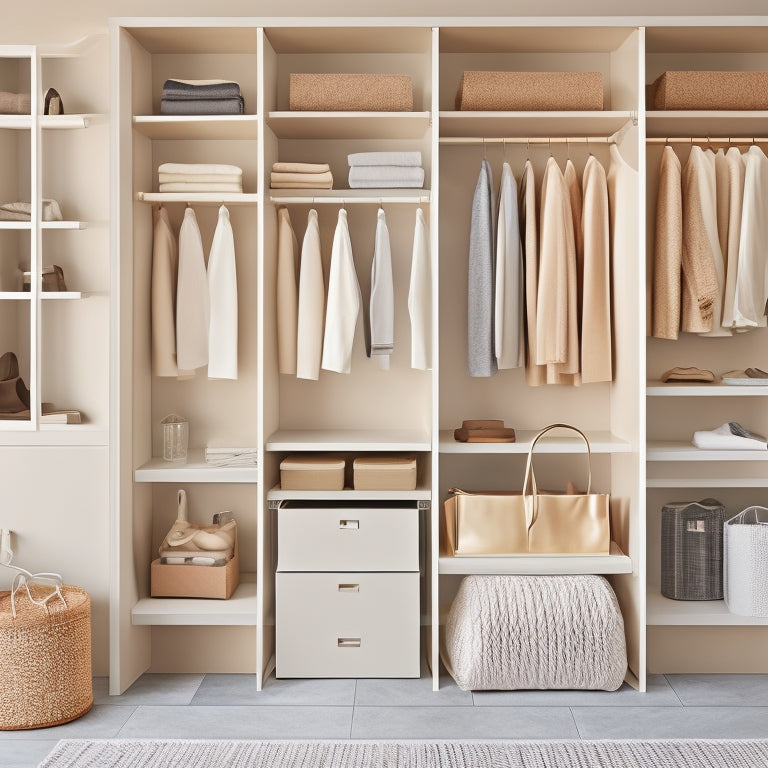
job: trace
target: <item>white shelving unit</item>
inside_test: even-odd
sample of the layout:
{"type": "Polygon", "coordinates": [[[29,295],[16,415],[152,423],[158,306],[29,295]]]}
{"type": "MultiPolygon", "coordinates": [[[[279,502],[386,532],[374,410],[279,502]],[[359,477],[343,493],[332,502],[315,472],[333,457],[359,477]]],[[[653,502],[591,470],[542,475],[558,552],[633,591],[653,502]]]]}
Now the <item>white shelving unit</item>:
{"type": "MultiPolygon", "coordinates": [[[[538,430],[516,430],[516,440],[512,443],[461,442],[454,439],[453,430],[441,430],[439,447],[440,453],[528,453],[534,438],[538,434],[538,430]]],[[[587,453],[584,441],[578,436],[563,435],[554,437],[545,436],[536,444],[535,453],[587,453]]],[[[633,451],[630,443],[606,431],[586,431],[592,454],[607,453],[627,453],[633,451]]]]}
{"type": "Polygon", "coordinates": [[[271,435],[266,441],[266,451],[374,451],[378,450],[395,451],[428,451],[432,447],[427,435],[415,430],[279,430],[271,435]]]}
{"type": "Polygon", "coordinates": [[[295,500],[302,501],[306,500],[317,501],[348,501],[352,502],[375,501],[389,501],[404,500],[431,501],[431,488],[426,486],[419,487],[411,491],[363,491],[346,488],[341,491],[298,491],[284,490],[278,485],[269,490],[267,497],[268,501],[288,501],[295,500]]]}
{"type": "Polygon", "coordinates": [[[259,201],[259,195],[255,193],[238,193],[176,192],[137,192],[137,200],[141,202],[154,203],[170,202],[181,203],[217,205],[223,204],[230,205],[256,205],[259,201]]]}
{"type": "Polygon", "coordinates": [[[648,381],[646,388],[646,395],[650,397],[755,397],[768,396],[768,385],[749,385],[745,386],[720,384],[705,384],[663,383],[659,381],[648,381]]]}
{"type": "Polygon", "coordinates": [[[206,115],[184,116],[154,115],[134,115],[133,120],[134,128],[140,133],[152,139],[169,140],[258,140],[259,122],[257,115],[236,115],[228,116],[206,115]]]}
{"type": "Polygon", "coordinates": [[[739,462],[745,461],[758,462],[768,461],[768,450],[712,450],[695,448],[690,442],[664,441],[648,441],[646,455],[647,461],[668,462],[672,461],[687,462],[739,462]]]}
{"type": "Polygon", "coordinates": [[[430,112],[286,112],[274,111],[269,113],[267,123],[278,138],[285,139],[422,139],[430,130],[430,112]]]}
{"type": "Polygon", "coordinates": [[[732,627],[747,626],[763,626],[768,625],[768,618],[750,617],[740,616],[729,612],[724,600],[706,601],[684,601],[674,600],[664,597],[658,591],[649,591],[646,598],[647,604],[648,624],[652,626],[668,625],[677,626],[691,625],[702,626],[732,627]]]}
{"type": "Polygon", "coordinates": [[[160,457],[155,457],[134,471],[135,482],[160,483],[257,483],[259,476],[257,467],[218,467],[206,463],[204,456],[204,449],[194,449],[189,449],[187,462],[169,462],[160,457]]]}
{"type": "MultiPolygon", "coordinates": [[[[632,111],[586,112],[530,112],[440,111],[440,137],[531,137],[535,139],[534,143],[541,143],[548,138],[559,138],[593,136],[608,136],[619,130],[629,121],[635,119],[637,113],[632,111]]],[[[583,139],[575,138],[574,146],[587,143],[583,139]]]]}

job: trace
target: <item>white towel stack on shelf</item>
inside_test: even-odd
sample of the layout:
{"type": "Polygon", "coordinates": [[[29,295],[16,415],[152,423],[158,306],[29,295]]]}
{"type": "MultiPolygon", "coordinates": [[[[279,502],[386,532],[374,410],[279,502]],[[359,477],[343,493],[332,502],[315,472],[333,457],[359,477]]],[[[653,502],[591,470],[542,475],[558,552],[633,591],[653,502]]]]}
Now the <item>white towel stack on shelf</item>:
{"type": "Polygon", "coordinates": [[[356,153],[348,155],[348,163],[350,168],[348,181],[350,189],[361,188],[423,188],[425,175],[422,165],[421,151],[404,152],[393,152],[372,152],[356,153]]]}
{"type": "Polygon", "coordinates": [[[242,174],[242,169],[233,165],[213,164],[163,163],[158,168],[158,174],[159,192],[186,192],[243,193],[242,174]]]}

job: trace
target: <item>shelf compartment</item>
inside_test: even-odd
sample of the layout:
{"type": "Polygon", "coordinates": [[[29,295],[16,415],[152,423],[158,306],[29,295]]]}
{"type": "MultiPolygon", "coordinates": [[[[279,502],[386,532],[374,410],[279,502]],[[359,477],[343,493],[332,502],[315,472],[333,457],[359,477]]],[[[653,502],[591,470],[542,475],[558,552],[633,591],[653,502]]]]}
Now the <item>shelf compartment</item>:
{"type": "Polygon", "coordinates": [[[231,597],[227,600],[194,598],[144,598],[138,601],[131,611],[132,625],[199,626],[256,626],[258,609],[255,581],[243,581],[241,576],[241,582],[231,597]]]}
{"type": "Polygon", "coordinates": [[[544,112],[514,111],[471,111],[440,111],[439,116],[439,127],[440,137],[536,137],[549,136],[554,137],[609,136],[619,130],[630,120],[636,118],[636,114],[630,111],[548,111],[544,112]]]}
{"type": "Polygon", "coordinates": [[[212,483],[258,483],[258,467],[223,467],[213,466],[205,462],[204,449],[200,448],[193,448],[188,451],[188,459],[187,463],[169,462],[160,457],[154,457],[149,461],[135,470],[134,476],[135,482],[212,483]]]}
{"type": "Polygon", "coordinates": [[[295,139],[421,139],[428,133],[431,120],[429,112],[353,112],[274,111],[269,113],[267,123],[278,138],[295,139]]]}
{"type": "Polygon", "coordinates": [[[430,190],[401,188],[394,189],[342,189],[320,190],[303,189],[293,190],[270,190],[270,202],[277,204],[330,204],[343,205],[360,203],[365,204],[392,204],[397,203],[421,205],[430,203],[431,197],[430,190]]]}
{"type": "Polygon", "coordinates": [[[440,556],[438,568],[440,574],[521,574],[534,575],[569,574],[615,574],[632,572],[631,558],[624,554],[615,542],[611,542],[610,554],[606,556],[584,555],[548,555],[478,556],[464,557],[440,556]]]}
{"type": "Polygon", "coordinates": [[[79,114],[77,115],[43,115],[39,116],[39,123],[41,128],[47,130],[64,130],[83,129],[89,127],[94,117],[93,115],[79,114]]]}
{"type": "Polygon", "coordinates": [[[429,451],[431,447],[428,435],[416,430],[278,430],[269,437],[266,444],[266,450],[271,451],[429,451]]]}
{"type": "Polygon", "coordinates": [[[254,115],[187,115],[181,116],[159,115],[138,115],[133,117],[134,128],[140,133],[152,139],[171,140],[201,139],[222,140],[258,140],[258,117],[254,115]]]}
{"type": "Polygon", "coordinates": [[[646,116],[646,135],[651,138],[684,137],[702,137],[703,141],[709,136],[716,144],[716,137],[765,137],[768,120],[768,111],[758,111],[742,110],[738,111],[722,110],[705,111],[695,110],[670,110],[666,111],[647,111],[646,116]]]}
{"type": "Polygon", "coordinates": [[[655,591],[648,591],[647,596],[647,624],[652,626],[667,625],[677,626],[690,625],[719,626],[743,626],[768,625],[768,618],[739,616],[729,612],[724,600],[714,601],[680,601],[667,598],[655,591]]]}
{"type": "Polygon", "coordinates": [[[268,501],[308,500],[317,501],[385,501],[406,500],[431,501],[431,489],[424,485],[412,491],[380,490],[363,491],[346,488],[342,491],[312,490],[300,491],[284,490],[278,485],[270,489],[267,496],[268,501]]]}
{"type": "Polygon", "coordinates": [[[667,397],[683,396],[688,397],[741,397],[768,396],[768,384],[759,384],[742,386],[736,385],[721,385],[703,383],[699,384],[683,383],[664,383],[657,380],[647,382],[646,389],[646,396],[667,397]]]}
{"type": "Polygon", "coordinates": [[[688,461],[701,462],[724,461],[768,461],[768,450],[718,450],[698,449],[689,442],[673,441],[648,441],[647,447],[646,461],[688,461]]]}
{"type": "MultiPolygon", "coordinates": [[[[441,430],[439,449],[441,453],[478,453],[482,454],[499,453],[510,453],[527,454],[538,431],[516,430],[516,443],[467,443],[454,440],[453,430],[441,430]]],[[[592,453],[626,453],[632,450],[631,444],[607,431],[586,431],[592,453]]],[[[583,440],[579,437],[563,436],[545,436],[538,442],[535,451],[539,453],[581,453],[586,451],[583,440]]]]}
{"type": "Polygon", "coordinates": [[[257,193],[215,193],[197,192],[185,193],[177,192],[173,193],[137,192],[137,198],[138,202],[173,202],[186,203],[242,205],[256,205],[260,199],[257,193]]]}

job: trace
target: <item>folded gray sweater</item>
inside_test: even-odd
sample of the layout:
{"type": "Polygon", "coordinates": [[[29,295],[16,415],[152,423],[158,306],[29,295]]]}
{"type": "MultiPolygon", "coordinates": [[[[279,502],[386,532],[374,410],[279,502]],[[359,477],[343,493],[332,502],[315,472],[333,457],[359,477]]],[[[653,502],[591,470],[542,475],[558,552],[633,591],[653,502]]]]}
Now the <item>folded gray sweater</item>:
{"type": "Polygon", "coordinates": [[[172,100],[161,98],[161,114],[170,115],[211,115],[244,114],[244,103],[242,98],[172,100]]]}
{"type": "Polygon", "coordinates": [[[202,85],[195,81],[187,81],[170,79],[165,81],[160,98],[170,100],[183,100],[200,99],[204,100],[219,99],[241,98],[240,85],[234,82],[217,82],[199,81],[202,85]]]}

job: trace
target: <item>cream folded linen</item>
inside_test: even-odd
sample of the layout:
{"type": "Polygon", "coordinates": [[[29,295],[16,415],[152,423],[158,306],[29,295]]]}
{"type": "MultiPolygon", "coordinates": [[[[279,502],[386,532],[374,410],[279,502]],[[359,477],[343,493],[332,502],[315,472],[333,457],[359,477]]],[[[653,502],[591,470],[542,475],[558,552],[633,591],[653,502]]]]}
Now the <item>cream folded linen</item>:
{"type": "Polygon", "coordinates": [[[292,162],[274,162],[272,168],[272,173],[298,173],[319,174],[329,172],[331,167],[327,164],[319,164],[292,162]]]}
{"type": "Polygon", "coordinates": [[[349,182],[351,187],[353,183],[374,181],[379,182],[396,182],[398,186],[406,186],[406,182],[417,182],[419,186],[423,184],[425,174],[423,168],[419,167],[395,166],[355,166],[350,168],[349,175],[349,182]]]}
{"type": "Polygon", "coordinates": [[[767,444],[766,438],[748,431],[735,422],[728,422],[713,430],[707,431],[695,431],[693,437],[693,445],[698,448],[712,450],[766,450],[767,444]]]}
{"type": "Polygon", "coordinates": [[[242,193],[242,185],[238,183],[224,183],[186,182],[178,182],[174,183],[160,184],[158,188],[159,192],[223,192],[242,193]]]}
{"type": "MultiPolygon", "coordinates": [[[[31,218],[31,203],[23,202],[13,202],[9,203],[0,204],[0,220],[6,220],[29,221],[31,218]]],[[[61,221],[63,217],[58,202],[53,199],[42,199],[42,221],[61,221]]]]}
{"type": "Polygon", "coordinates": [[[163,163],[158,168],[158,173],[193,174],[233,174],[242,175],[242,169],[237,166],[224,164],[184,163],[163,163]]]}
{"type": "Polygon", "coordinates": [[[333,177],[330,171],[322,173],[281,172],[276,172],[272,171],[270,178],[270,182],[273,186],[275,182],[284,183],[311,183],[315,185],[327,184],[331,188],[333,181],[333,177]]]}
{"type": "Polygon", "coordinates": [[[31,95],[27,93],[16,93],[4,91],[0,91],[0,114],[20,114],[31,115],[31,95]]]}
{"type": "Polygon", "coordinates": [[[288,182],[279,181],[270,184],[272,189],[333,189],[332,180],[326,180],[321,182],[314,181],[288,182]]]}
{"type": "Polygon", "coordinates": [[[199,183],[203,182],[210,183],[233,183],[242,184],[242,176],[239,174],[195,174],[173,173],[158,173],[158,180],[159,184],[185,182],[199,183]]]}
{"type": "Polygon", "coordinates": [[[421,152],[417,151],[386,151],[382,152],[367,152],[350,154],[347,159],[349,167],[368,166],[379,166],[420,167],[422,164],[422,159],[421,152]]]}

